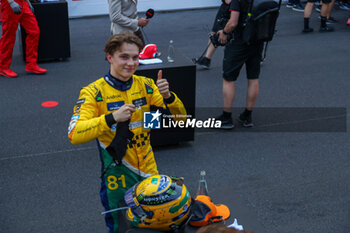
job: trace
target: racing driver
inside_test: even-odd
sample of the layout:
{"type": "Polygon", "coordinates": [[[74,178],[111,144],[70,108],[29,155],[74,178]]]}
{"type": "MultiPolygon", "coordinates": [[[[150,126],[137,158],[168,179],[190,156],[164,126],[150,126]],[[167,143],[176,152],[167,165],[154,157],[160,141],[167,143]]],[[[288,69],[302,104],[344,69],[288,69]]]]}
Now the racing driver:
{"type": "MultiPolygon", "coordinates": [[[[156,85],[151,78],[134,75],[139,63],[139,54],[142,48],[142,41],[133,34],[120,34],[110,37],[105,46],[106,58],[110,64],[110,71],[103,77],[81,89],[79,98],[73,110],[74,112],[68,128],[68,136],[72,144],[81,144],[97,139],[102,165],[101,186],[100,195],[102,203],[107,211],[118,207],[124,198],[124,193],[135,184],[149,176],[159,174],[150,142],[150,129],[143,129],[143,118],[144,112],[149,112],[151,106],[156,106],[170,111],[171,115],[186,115],[186,111],[182,102],[174,93],[169,91],[169,84],[166,79],[162,79],[162,71],[159,71],[156,85]]],[[[106,214],[106,224],[109,229],[109,233],[119,232],[118,219],[118,211],[106,214]]],[[[157,117],[158,110],[153,116],[157,117]]]]}

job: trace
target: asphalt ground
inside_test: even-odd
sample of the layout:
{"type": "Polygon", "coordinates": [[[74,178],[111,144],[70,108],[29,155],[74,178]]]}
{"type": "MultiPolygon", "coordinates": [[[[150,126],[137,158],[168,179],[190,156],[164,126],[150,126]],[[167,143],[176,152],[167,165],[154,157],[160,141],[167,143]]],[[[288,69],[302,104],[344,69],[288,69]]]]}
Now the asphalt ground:
{"type": "MultiPolygon", "coordinates": [[[[227,204],[231,210],[231,217],[228,223],[232,223],[234,216],[246,229],[261,233],[287,233],[304,232],[311,233],[350,232],[350,179],[349,136],[347,123],[350,94],[349,40],[350,30],[345,24],[349,12],[334,9],[333,16],[340,21],[335,26],[336,31],[331,33],[318,33],[318,13],[314,11],[311,24],[317,31],[306,35],[301,34],[303,23],[303,14],[282,7],[277,27],[278,32],[269,47],[266,59],[262,67],[259,97],[256,106],[260,109],[277,108],[277,112],[271,110],[254,113],[253,118],[257,126],[268,125],[287,125],[292,129],[294,122],[282,122],[285,115],[283,109],[295,109],[294,114],[318,108],[327,108],[331,114],[334,108],[345,110],[324,118],[312,113],[297,121],[307,126],[317,120],[320,125],[326,124],[330,118],[340,118],[343,123],[341,130],[334,131],[331,126],[314,131],[300,130],[247,130],[217,131],[197,132],[193,142],[155,149],[156,159],[160,173],[184,177],[186,185],[192,193],[196,192],[200,171],[205,169],[210,193],[214,202],[227,204]]],[[[0,233],[51,233],[106,232],[99,196],[100,163],[95,142],[77,146],[71,145],[67,137],[67,128],[80,88],[95,80],[106,73],[108,65],[104,58],[103,47],[109,35],[109,17],[104,16],[70,20],[71,58],[65,61],[46,62],[40,65],[49,70],[46,75],[40,76],[25,74],[19,42],[15,46],[12,67],[21,76],[17,79],[0,78],[1,93],[0,112],[0,233]],[[48,100],[58,101],[59,105],[54,108],[42,108],[41,103],[48,100]]],[[[201,54],[206,45],[208,32],[216,13],[216,9],[158,13],[144,30],[150,42],[166,47],[170,39],[174,40],[175,48],[190,59],[201,54]]],[[[223,48],[219,48],[214,56],[210,70],[197,69],[196,104],[198,108],[216,108],[219,115],[222,107],[221,78],[223,48]]],[[[237,82],[234,117],[244,108],[246,85],[245,73],[243,70],[237,82]]]]}

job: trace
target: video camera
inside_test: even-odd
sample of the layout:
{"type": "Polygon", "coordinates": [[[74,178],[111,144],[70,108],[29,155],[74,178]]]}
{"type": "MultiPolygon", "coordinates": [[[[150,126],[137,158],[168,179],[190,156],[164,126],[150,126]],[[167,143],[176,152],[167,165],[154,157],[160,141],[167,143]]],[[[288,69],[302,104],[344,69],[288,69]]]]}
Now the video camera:
{"type": "Polygon", "coordinates": [[[209,37],[211,42],[214,46],[216,48],[219,46],[225,46],[233,37],[233,35],[231,34],[227,34],[227,43],[225,44],[223,44],[218,41],[219,37],[219,34],[217,33],[213,34],[215,35],[210,35],[209,37]]]}
{"type": "MultiPolygon", "coordinates": [[[[229,15],[228,18],[223,16],[223,17],[217,19],[216,21],[216,25],[218,25],[217,31],[218,30],[223,30],[225,27],[229,20],[229,15]]],[[[214,46],[216,49],[219,46],[225,46],[225,44],[221,44],[218,40],[219,39],[219,35],[217,32],[213,35],[210,34],[209,37],[211,42],[214,46]]],[[[229,42],[232,38],[233,37],[232,34],[228,34],[227,37],[227,42],[229,42]]]]}

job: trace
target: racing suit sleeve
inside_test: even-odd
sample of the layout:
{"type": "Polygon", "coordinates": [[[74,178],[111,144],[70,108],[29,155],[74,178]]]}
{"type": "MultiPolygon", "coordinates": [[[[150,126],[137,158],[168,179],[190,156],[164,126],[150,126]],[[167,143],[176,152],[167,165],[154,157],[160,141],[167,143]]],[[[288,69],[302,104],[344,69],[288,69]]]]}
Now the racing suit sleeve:
{"type": "Polygon", "coordinates": [[[98,115],[99,110],[98,109],[97,103],[94,97],[93,91],[88,87],[86,87],[81,90],[78,102],[77,103],[74,108],[74,112],[69,125],[68,132],[68,137],[72,144],[80,144],[85,143],[97,138],[101,135],[106,133],[106,131],[110,131],[110,127],[107,122],[110,116],[108,115],[98,115]]]}
{"type": "Polygon", "coordinates": [[[177,121],[182,120],[186,120],[186,117],[187,113],[185,107],[182,102],[177,96],[174,92],[171,92],[171,97],[168,99],[164,99],[162,95],[160,93],[157,86],[156,85],[152,79],[151,78],[152,84],[152,88],[154,91],[151,99],[151,103],[149,104],[159,107],[165,108],[169,110],[172,116],[173,114],[174,116],[173,120],[177,121]]]}
{"type": "MultiPolygon", "coordinates": [[[[136,31],[138,28],[138,21],[137,16],[135,19],[131,17],[128,17],[122,14],[122,1],[118,0],[108,0],[109,4],[109,11],[110,21],[121,26],[129,28],[134,31],[136,31]]],[[[137,14],[137,12],[133,13],[136,14],[137,14]]]]}

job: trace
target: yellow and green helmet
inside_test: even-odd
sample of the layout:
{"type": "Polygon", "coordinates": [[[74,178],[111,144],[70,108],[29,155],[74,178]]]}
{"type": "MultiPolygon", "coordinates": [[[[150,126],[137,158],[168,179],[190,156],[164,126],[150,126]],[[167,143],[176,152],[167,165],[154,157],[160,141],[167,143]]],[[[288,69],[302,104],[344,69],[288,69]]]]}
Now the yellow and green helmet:
{"type": "Polygon", "coordinates": [[[124,197],[126,203],[129,207],[128,212],[128,219],[135,227],[155,229],[161,231],[166,231],[173,230],[180,227],[188,218],[191,204],[191,197],[182,179],[171,178],[165,175],[156,175],[147,178],[135,185],[127,191],[124,197]]]}

